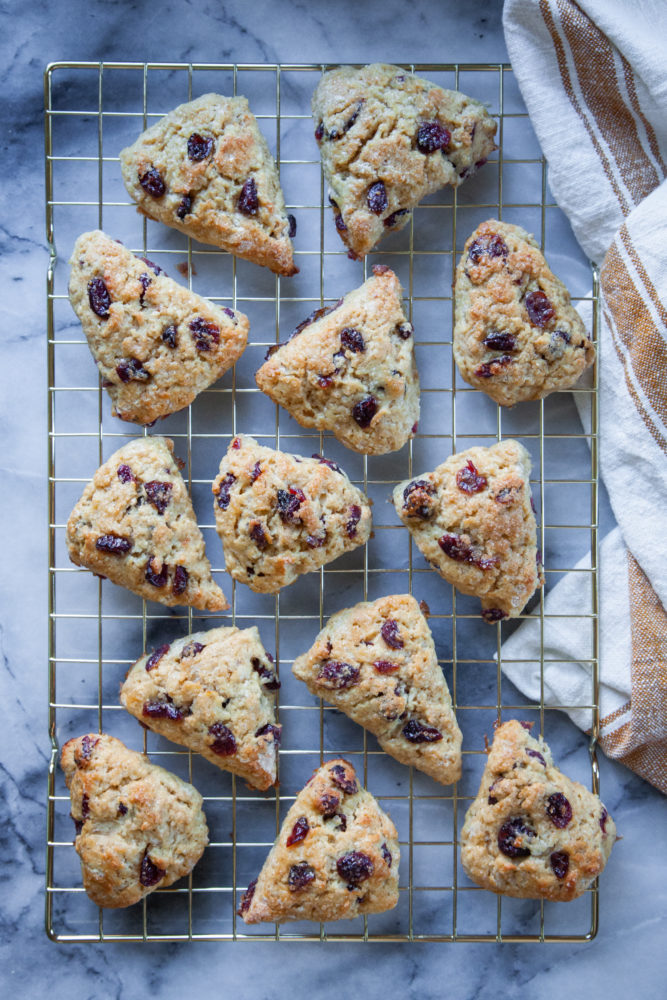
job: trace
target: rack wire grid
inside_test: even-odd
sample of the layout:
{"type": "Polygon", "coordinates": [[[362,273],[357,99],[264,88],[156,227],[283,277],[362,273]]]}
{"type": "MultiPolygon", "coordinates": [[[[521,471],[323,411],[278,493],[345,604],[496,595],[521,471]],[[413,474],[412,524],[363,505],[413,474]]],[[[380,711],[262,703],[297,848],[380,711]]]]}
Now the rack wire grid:
{"type": "Polygon", "coordinates": [[[387,237],[363,264],[349,260],[332,223],[309,111],[310,97],[326,65],[246,65],[56,62],[45,71],[46,217],[50,260],[47,277],[49,526],[49,733],[52,749],[48,783],[46,929],[58,941],[220,940],[407,941],[585,941],[595,936],[598,924],[598,886],[566,905],[497,897],[471,884],[460,866],[459,837],[465,811],[477,790],[485,759],[484,740],[501,718],[525,718],[567,754],[568,772],[598,790],[597,382],[504,410],[460,380],[452,358],[453,282],[457,253],[476,224],[493,215],[532,230],[577,300],[590,303],[593,340],[598,328],[598,276],[583,257],[549,191],[545,164],[509,65],[405,65],[442,85],[484,100],[499,123],[497,152],[473,180],[425,199],[404,231],[387,237]],[[80,327],[67,301],[67,258],[79,233],[101,227],[131,249],[184,276],[193,290],[250,315],[251,341],[236,367],[185,410],[164,420],[158,430],[175,440],[217,580],[232,597],[230,612],[216,616],[149,603],[70,564],[64,542],[66,518],[97,466],[132,436],[145,432],[113,418],[80,327]],[[562,661],[550,660],[550,629],[560,623],[545,612],[543,591],[520,616],[538,633],[540,655],[524,669],[539,671],[541,698],[531,703],[503,676],[503,642],[519,622],[483,623],[477,600],[459,594],[429,568],[387,501],[394,483],[437,465],[454,451],[512,436],[525,443],[533,459],[532,480],[548,589],[567,571],[588,574],[591,602],[567,613],[589,651],[590,703],[583,706],[544,706],[545,670],[562,661]],[[208,91],[246,95],[278,162],[289,211],[297,217],[296,256],[300,274],[286,280],[137,215],[121,181],[118,151],[172,107],[208,91]],[[389,264],[403,281],[422,382],[422,414],[419,433],[400,453],[369,458],[346,451],[332,436],[306,431],[256,389],[253,376],[268,346],[280,340],[308,313],[359,284],[379,261],[389,264]],[[434,639],[463,733],[463,778],[448,788],[384,755],[371,735],[313,696],[291,675],[290,663],[309,646],[329,615],[360,600],[408,591],[428,603],[434,639]],[[126,910],[102,911],[86,897],[74,848],[68,796],[58,763],[59,747],[70,737],[97,730],[109,732],[194,784],[202,794],[212,842],[190,877],[126,910]],[[279,787],[261,795],[209,763],[145,730],[118,704],[119,683],[141,652],[187,632],[220,624],[257,625],[267,648],[275,650],[280,677],[279,718],[283,725],[279,787]],[[317,451],[337,460],[374,501],[374,535],[368,543],[275,595],[258,595],[225,577],[212,515],[210,485],[230,439],[238,430],[252,434],[263,443],[308,455],[317,451]],[[332,924],[245,925],[236,914],[241,894],[262,865],[285,813],[314,768],[333,755],[345,755],[397,825],[401,847],[399,904],[388,913],[332,924]],[[577,708],[589,720],[588,737],[579,736],[560,710],[577,708]],[[573,402],[575,392],[584,408],[584,431],[573,402]]]}

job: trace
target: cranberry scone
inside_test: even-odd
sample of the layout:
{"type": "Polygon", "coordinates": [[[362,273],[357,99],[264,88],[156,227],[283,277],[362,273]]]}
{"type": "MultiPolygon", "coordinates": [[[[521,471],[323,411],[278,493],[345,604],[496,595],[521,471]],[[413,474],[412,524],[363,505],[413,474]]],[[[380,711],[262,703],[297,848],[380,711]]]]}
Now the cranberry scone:
{"type": "Polygon", "coordinates": [[[247,924],[296,920],[330,921],[390,910],[398,903],[398,872],[400,856],[397,832],[389,816],[381,809],[372,795],[359,786],[354,769],[348,762],[337,758],[317,770],[299,794],[286,816],[277,839],[257,879],[251,882],[243,896],[239,913],[247,924]]]}
{"type": "Polygon", "coordinates": [[[554,391],[571,388],[595,358],[595,348],[588,338],[583,321],[573,307],[566,287],[551,271],[534,238],[521,227],[496,220],[488,220],[480,225],[467,240],[457,269],[455,285],[455,320],[453,342],[454,358],[463,379],[502,405],[511,406],[520,401],[539,399],[554,391]]]}
{"type": "Polygon", "coordinates": [[[412,211],[421,199],[447,185],[457,187],[483,164],[495,147],[496,123],[479,102],[456,91],[449,91],[391,64],[372,64],[359,69],[345,67],[324,73],[313,95],[312,109],[316,127],[315,131],[337,230],[354,257],[365,257],[388,231],[398,231],[410,220],[412,211]]]}
{"type": "Polygon", "coordinates": [[[482,615],[488,623],[519,615],[534,592],[544,581],[529,479],[531,466],[529,454],[519,442],[509,439],[489,447],[474,447],[450,457],[432,472],[401,483],[394,490],[393,499],[396,510],[428,562],[462,593],[480,597],[482,605],[482,615]]]}
{"type": "Polygon", "coordinates": [[[333,307],[318,309],[299,325],[288,341],[276,349],[271,348],[266,361],[256,374],[257,385],[274,401],[284,407],[302,426],[331,431],[347,447],[365,454],[382,454],[400,449],[415,432],[419,417],[419,379],[414,355],[413,330],[403,311],[401,285],[393,271],[384,265],[375,265],[372,276],[360,287],[350,292],[333,307]]]}
{"type": "Polygon", "coordinates": [[[234,438],[221,462],[219,474],[213,485],[216,528],[223,545],[227,570],[234,579],[245,583],[255,592],[275,593],[301,575],[312,571],[366,542],[371,530],[370,501],[349,479],[337,464],[319,456],[307,458],[263,447],[246,434],[234,438]]]}
{"type": "Polygon", "coordinates": [[[616,838],[615,824],[597,795],[567,777],[554,765],[551,753],[544,740],[530,737],[530,724],[512,720],[497,728],[477,796],[467,812],[461,835],[461,860],[467,875],[478,885],[493,892],[514,897],[569,901],[581,895],[604,868],[616,838]]]}
{"type": "Polygon", "coordinates": [[[238,359],[246,346],[249,324],[246,315],[226,307],[218,307],[169,278],[160,267],[145,259],[136,257],[123,246],[100,231],[81,234],[76,243],[70,261],[69,297],[113,405],[112,414],[124,420],[147,424],[189,405],[198,394],[219,379],[238,359]]]}
{"type": "Polygon", "coordinates": [[[70,559],[78,566],[83,566],[144,598],[170,606],[189,605],[202,610],[217,611],[226,609],[228,605],[221,590],[213,581],[204,543],[186,487],[173,455],[173,441],[160,437],[141,437],[133,440],[118,450],[98,469],[69,517],[66,538],[70,559]]]}
{"type": "Polygon", "coordinates": [[[167,887],[191,872],[203,853],[208,841],[208,831],[200,794],[194,787],[161,767],[151,764],[145,755],[128,749],[122,742],[106,734],[87,734],[68,741],[62,748],[61,765],[71,797],[71,814],[77,829],[75,848],[80,857],[84,889],[93,902],[102,907],[115,908],[130,906],[158,888],[167,887]]]}
{"type": "Polygon", "coordinates": [[[234,627],[222,627],[188,635],[172,643],[163,645],[140,658],[130,670],[120,692],[120,700],[124,707],[144,725],[163,736],[200,754],[213,764],[246,780],[251,787],[264,791],[275,783],[281,727],[275,724],[275,692],[280,686],[269,655],[263,647],[256,627],[241,630],[234,627]]]}
{"type": "Polygon", "coordinates": [[[375,735],[383,750],[402,763],[414,766],[443,784],[450,784],[460,777],[462,736],[453,711],[450,694],[438,661],[431,632],[416,600],[409,595],[393,595],[371,602],[363,602],[332,616],[310,650],[295,660],[293,666],[295,676],[306,683],[311,693],[328,701],[375,735]]]}
{"type": "Polygon", "coordinates": [[[141,134],[135,142],[120,152],[121,169],[126,188],[142,213],[203,243],[215,245],[287,277],[298,272],[294,264],[291,238],[296,232],[295,218],[287,213],[276,164],[244,96],[230,97],[210,93],[179,106],[141,134]]]}

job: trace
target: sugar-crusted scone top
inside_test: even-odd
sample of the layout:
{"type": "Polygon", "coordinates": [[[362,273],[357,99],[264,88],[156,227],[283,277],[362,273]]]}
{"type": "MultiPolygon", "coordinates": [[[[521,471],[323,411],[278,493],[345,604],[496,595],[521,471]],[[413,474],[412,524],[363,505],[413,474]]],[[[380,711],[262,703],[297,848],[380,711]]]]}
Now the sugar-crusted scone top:
{"type": "Polygon", "coordinates": [[[480,103],[456,91],[447,91],[396,66],[374,63],[359,69],[345,67],[325,73],[311,99],[315,129],[339,234],[351,251],[360,258],[366,255],[386,232],[399,230],[406,224],[415,205],[424,197],[446,185],[457,186],[483,164],[494,149],[495,122],[480,103]]]}
{"type": "Polygon", "coordinates": [[[569,779],[554,765],[550,750],[544,741],[530,736],[530,725],[511,720],[497,728],[482,778],[479,793],[467,813],[461,835],[461,860],[467,874],[477,884],[494,892],[514,897],[571,900],[582,894],[603,869],[615,842],[616,830],[614,822],[599,798],[580,784],[569,779]]]}
{"type": "Polygon", "coordinates": [[[489,622],[519,615],[534,592],[543,582],[529,479],[531,465],[528,453],[519,442],[509,439],[489,447],[474,447],[450,457],[433,471],[400,483],[393,494],[395,508],[428,562],[447,580],[463,593],[480,597],[485,619],[489,622]]]}
{"type": "Polygon", "coordinates": [[[375,265],[372,276],[360,287],[350,292],[331,309],[318,310],[298,327],[290,339],[271,354],[255,376],[258,386],[276,402],[285,407],[302,426],[331,430],[343,444],[361,453],[380,454],[397,450],[415,433],[419,415],[419,380],[414,355],[413,330],[403,311],[401,286],[394,272],[384,265],[375,265]]]}
{"type": "Polygon", "coordinates": [[[594,360],[595,351],[580,317],[571,304],[569,292],[548,266],[534,238],[519,226],[489,219],[480,225],[467,240],[457,270],[455,286],[455,320],[453,344],[454,357],[462,377],[470,384],[485,392],[500,404],[510,406],[521,401],[541,398],[556,390],[570,388],[594,360]]]}
{"type": "Polygon", "coordinates": [[[221,589],[213,582],[203,540],[185,484],[172,454],[173,442],[169,439],[155,436],[135,439],[118,450],[97,470],[69,517],[66,535],[69,557],[77,565],[83,566],[147,599],[169,605],[190,605],[203,610],[218,611],[228,606],[221,589]]]}
{"type": "Polygon", "coordinates": [[[231,98],[211,93],[179,106],[140,135],[135,143],[120,152],[123,178],[128,191],[143,213],[204,243],[213,244],[283,275],[296,274],[290,237],[294,232],[293,223],[287,213],[275,162],[244,96],[231,98]]]}
{"type": "Polygon", "coordinates": [[[87,734],[69,741],[62,747],[61,764],[71,799],[71,814],[77,829],[75,846],[81,860],[84,889],[98,906],[114,908],[129,906],[156,889],[169,886],[190,872],[201,856],[208,842],[208,833],[201,796],[195,788],[163,768],[151,764],[145,755],[128,749],[122,742],[105,734],[87,734]]]}
{"type": "Polygon", "coordinates": [[[123,246],[100,231],[81,234],[76,243],[70,261],[69,297],[73,308],[81,322],[92,354],[113,404],[112,414],[125,420],[147,424],[189,405],[198,393],[220,378],[236,361],[246,346],[249,325],[246,315],[226,307],[219,307],[172,280],[154,263],[135,256],[123,246]]]}
{"type": "Polygon", "coordinates": [[[310,920],[323,921],[354,917],[360,914],[381,912],[393,908],[398,901],[398,874],[400,854],[396,829],[372,795],[360,787],[352,766],[341,758],[328,762],[313,775],[299,794],[286,816],[277,839],[257,879],[249,884],[238,912],[248,924],[266,921],[310,920]]]}
{"type": "Polygon", "coordinates": [[[127,710],[152,730],[199,753],[212,763],[245,779],[251,786],[263,791],[275,783],[281,727],[275,724],[275,692],[280,686],[269,655],[263,647],[256,627],[241,630],[234,627],[222,627],[189,635],[170,644],[165,644],[141,657],[130,671],[121,689],[121,702],[127,710]]]}
{"type": "Polygon", "coordinates": [[[219,474],[213,485],[216,527],[224,548],[226,569],[236,579],[258,592],[274,593],[292,582],[300,575],[314,570],[367,541],[371,527],[371,513],[368,498],[352,484],[341,468],[331,461],[318,457],[306,458],[260,446],[253,437],[241,435],[233,439],[221,462],[219,474]]]}
{"type": "Polygon", "coordinates": [[[363,602],[332,616],[309,651],[296,659],[293,666],[294,675],[304,681],[312,693],[327,700],[374,734],[385,751],[404,764],[414,766],[445,785],[457,780],[461,772],[461,734],[453,711],[448,687],[438,662],[431,632],[416,600],[409,595],[392,595],[373,602],[363,602]]]}

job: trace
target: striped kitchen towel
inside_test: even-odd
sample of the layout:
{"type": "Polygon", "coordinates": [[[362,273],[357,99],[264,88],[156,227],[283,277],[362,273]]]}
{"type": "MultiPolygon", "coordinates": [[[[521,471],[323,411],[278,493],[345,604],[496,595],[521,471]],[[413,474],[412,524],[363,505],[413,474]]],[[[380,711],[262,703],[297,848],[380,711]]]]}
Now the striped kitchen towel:
{"type": "MultiPolygon", "coordinates": [[[[601,546],[601,696],[600,743],[606,754],[619,760],[667,793],[667,424],[667,59],[667,2],[661,0],[506,0],[504,15],[506,41],[514,72],[547,161],[550,187],[586,254],[601,265],[602,315],[599,362],[600,410],[600,469],[618,525],[601,546]]],[[[589,666],[577,644],[577,636],[565,618],[551,622],[544,658],[583,661],[565,670],[558,664],[545,664],[543,679],[546,704],[569,706],[590,702],[589,666]]],[[[533,623],[528,620],[503,644],[503,671],[530,697],[540,696],[540,672],[527,662],[541,657],[533,623]]],[[[589,574],[569,573],[546,597],[546,611],[557,615],[583,602],[589,574]]],[[[585,729],[591,714],[570,711],[571,717],[585,729]]]]}

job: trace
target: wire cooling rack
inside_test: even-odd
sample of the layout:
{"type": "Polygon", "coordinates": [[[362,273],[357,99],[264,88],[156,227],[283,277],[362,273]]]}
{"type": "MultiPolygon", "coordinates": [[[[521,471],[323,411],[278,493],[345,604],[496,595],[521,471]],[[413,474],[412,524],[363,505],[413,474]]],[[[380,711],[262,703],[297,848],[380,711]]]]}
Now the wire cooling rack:
{"type": "Polygon", "coordinates": [[[495,215],[533,231],[576,300],[590,301],[592,334],[597,340],[597,272],[583,259],[548,189],[546,167],[511,71],[507,65],[405,65],[445,87],[461,90],[485,102],[499,122],[498,150],[487,165],[457,192],[445,190],[423,201],[406,230],[389,236],[362,265],[349,260],[333,226],[308,107],[324,65],[238,65],[57,62],[45,71],[46,215],[50,262],[47,276],[49,521],[49,731],[52,747],[48,784],[46,929],[57,941],[221,940],[416,941],[584,941],[595,936],[598,920],[598,886],[568,905],[499,898],[472,885],[459,864],[459,835],[466,809],[476,793],[484,763],[484,739],[498,719],[530,719],[566,760],[569,774],[599,789],[595,749],[598,729],[597,458],[597,383],[505,411],[459,380],[452,357],[452,282],[463,241],[478,223],[495,215]],[[98,465],[140,429],[113,419],[79,324],[67,302],[68,256],[79,233],[98,227],[182,278],[196,291],[249,314],[251,343],[233,371],[156,430],[173,438],[197,510],[215,577],[232,600],[230,613],[215,616],[148,603],[70,564],[63,539],[68,514],[98,465]],[[590,704],[577,707],[589,717],[589,740],[579,735],[560,712],[544,706],[544,674],[554,617],[546,614],[542,592],[522,615],[539,634],[539,662],[542,698],[532,704],[502,675],[502,642],[518,623],[484,624],[477,600],[458,594],[428,567],[387,501],[395,482],[430,469],[454,451],[512,436],[523,442],[533,457],[532,480],[548,589],[568,570],[588,574],[591,600],[567,613],[590,652],[590,704]],[[301,274],[285,280],[139,216],[121,184],[118,151],[175,105],[210,91],[246,96],[278,161],[289,210],[297,217],[296,257],[301,274]],[[257,390],[253,377],[268,345],[284,338],[306,314],[358,286],[376,262],[389,263],[403,281],[423,387],[420,432],[399,454],[365,458],[346,450],[330,436],[306,432],[257,390]],[[291,675],[290,662],[309,646],[329,615],[360,600],[408,591],[428,603],[436,646],[464,735],[463,779],[446,788],[384,755],[371,735],[309,694],[291,675]],[[66,788],[58,764],[59,747],[70,737],[97,730],[109,732],[196,785],[203,797],[212,842],[189,878],[123,911],[98,911],[82,890],[66,788]],[[274,649],[282,682],[278,710],[283,727],[279,788],[263,794],[250,791],[232,776],[140,727],[119,705],[118,690],[126,671],[144,649],[219,623],[258,626],[267,649],[274,649]],[[337,460],[374,501],[374,535],[370,542],[274,596],[254,594],[222,573],[222,550],[214,530],[210,485],[232,434],[253,433],[262,443],[307,455],[318,451],[337,460]],[[399,905],[392,912],[337,923],[246,926],[236,915],[241,894],[262,865],[287,809],[315,766],[339,753],[346,756],[395,822],[401,844],[399,905]],[[583,406],[585,432],[573,404],[574,392],[583,406]]]}

